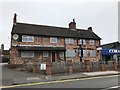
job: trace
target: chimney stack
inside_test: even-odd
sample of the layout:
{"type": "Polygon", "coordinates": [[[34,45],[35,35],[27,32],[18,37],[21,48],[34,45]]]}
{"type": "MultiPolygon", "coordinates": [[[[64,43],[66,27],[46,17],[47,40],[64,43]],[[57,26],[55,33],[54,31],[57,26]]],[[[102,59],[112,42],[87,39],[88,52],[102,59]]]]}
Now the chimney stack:
{"type": "Polygon", "coordinates": [[[76,28],[76,23],[74,18],[72,23],[71,21],[69,24],[69,29],[71,29],[75,30],[76,28]]]}
{"type": "Polygon", "coordinates": [[[17,21],[17,14],[15,12],[13,20],[13,25],[16,25],[17,21]]]}
{"type": "Polygon", "coordinates": [[[88,30],[92,32],[92,30],[93,32],[92,27],[88,27],[88,30]]]}

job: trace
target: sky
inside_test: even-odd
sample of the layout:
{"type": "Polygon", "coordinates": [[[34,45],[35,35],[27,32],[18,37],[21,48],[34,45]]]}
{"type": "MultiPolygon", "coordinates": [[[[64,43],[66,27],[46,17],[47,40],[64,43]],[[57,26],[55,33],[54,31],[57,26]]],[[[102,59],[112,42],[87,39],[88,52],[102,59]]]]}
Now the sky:
{"type": "Polygon", "coordinates": [[[92,27],[94,32],[100,37],[102,38],[101,43],[102,44],[110,43],[113,42],[118,41],[118,0],[28,0],[30,1],[26,0],[1,0],[0,5],[0,45],[4,43],[5,49],[9,49],[10,47],[11,32],[13,24],[13,19],[14,13],[17,13],[17,22],[34,24],[43,25],[53,26],[62,27],[68,27],[69,22],[71,22],[73,18],[75,19],[76,23],[76,27],[79,29],[87,29],[88,27],[92,27]]]}

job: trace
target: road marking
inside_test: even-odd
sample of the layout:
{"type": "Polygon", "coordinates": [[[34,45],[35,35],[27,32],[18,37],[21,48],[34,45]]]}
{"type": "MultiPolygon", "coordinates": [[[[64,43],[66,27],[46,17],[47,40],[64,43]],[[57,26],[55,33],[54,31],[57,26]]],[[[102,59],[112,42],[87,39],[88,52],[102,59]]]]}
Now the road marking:
{"type": "Polygon", "coordinates": [[[120,86],[114,86],[112,87],[111,87],[104,89],[101,90],[107,90],[112,89],[119,88],[120,86]]]}
{"type": "Polygon", "coordinates": [[[11,88],[23,86],[29,86],[36,85],[49,84],[57,83],[68,82],[81,80],[85,80],[96,79],[105,77],[109,77],[120,76],[120,75],[113,75],[109,76],[105,76],[95,77],[85,78],[73,79],[63,80],[53,81],[43,82],[39,82],[26,84],[13,85],[9,86],[0,86],[0,88],[11,88]]]}

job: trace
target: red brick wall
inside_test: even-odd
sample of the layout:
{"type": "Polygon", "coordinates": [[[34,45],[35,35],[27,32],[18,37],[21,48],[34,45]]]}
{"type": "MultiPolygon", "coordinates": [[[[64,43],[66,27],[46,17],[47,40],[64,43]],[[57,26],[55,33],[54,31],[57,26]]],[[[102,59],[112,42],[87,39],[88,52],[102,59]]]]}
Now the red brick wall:
{"type": "MultiPolygon", "coordinates": [[[[77,42],[76,40],[74,44],[66,44],[65,46],[64,42],[64,38],[59,38],[61,37],[57,38],[57,43],[50,43],[50,37],[45,37],[35,36],[34,41],[35,42],[17,42],[18,46],[19,44],[26,45],[45,45],[60,46],[65,47],[67,49],[72,49],[76,50],[73,48],[77,48],[80,46],[77,46],[77,42]]],[[[11,54],[10,59],[11,63],[21,63],[22,64],[23,63],[22,60],[26,60],[20,57],[20,52],[18,52],[16,48],[11,46],[11,50],[9,51],[11,51],[10,56],[11,54]]],[[[39,51],[35,51],[35,57],[28,61],[34,62],[32,61],[41,61],[39,62],[45,61],[52,58],[48,57],[50,58],[42,58],[42,52],[39,51]]],[[[89,48],[90,49],[96,50],[96,44],[97,46],[100,45],[100,41],[98,40],[96,40],[95,43],[95,45],[91,45],[87,44],[88,45],[83,45],[84,50],[85,49],[89,48]]],[[[79,62],[80,58],[79,56],[76,56],[72,58],[68,58],[67,56],[66,60],[72,60],[73,61],[78,60],[79,62]]],[[[89,60],[95,60],[93,59],[97,58],[98,61],[99,59],[99,54],[98,52],[96,57],[90,57],[89,56],[89,60]]],[[[83,57],[84,60],[88,59],[86,58],[88,57],[83,57]]],[[[11,39],[11,44],[13,41],[12,37],[11,36],[12,41],[11,39]]],[[[52,54],[48,55],[51,56],[51,55],[52,54]]],[[[58,56],[58,54],[55,55],[58,56]]],[[[58,59],[57,56],[56,59],[58,59]]]]}

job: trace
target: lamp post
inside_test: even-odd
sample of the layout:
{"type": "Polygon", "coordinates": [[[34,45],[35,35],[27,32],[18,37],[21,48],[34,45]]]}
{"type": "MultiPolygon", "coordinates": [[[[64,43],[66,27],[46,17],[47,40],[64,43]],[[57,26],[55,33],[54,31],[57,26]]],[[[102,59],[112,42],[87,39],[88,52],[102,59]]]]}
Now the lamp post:
{"type": "Polygon", "coordinates": [[[79,34],[80,36],[81,41],[79,45],[78,42],[78,41],[77,42],[77,43],[79,46],[78,50],[80,57],[80,62],[82,62],[83,52],[83,47],[82,49],[83,44],[82,33],[80,30],[78,33],[77,40],[78,40],[79,39],[79,34]]]}
{"type": "Polygon", "coordinates": [[[81,47],[79,47],[81,51],[80,62],[82,62],[83,52],[83,47],[82,49],[83,43],[82,32],[80,32],[81,41],[80,46],[81,47]]]}

